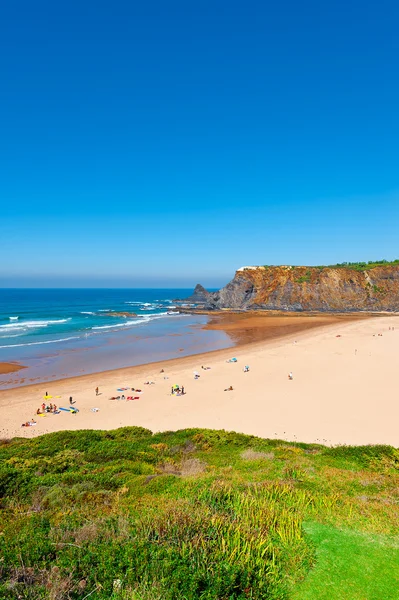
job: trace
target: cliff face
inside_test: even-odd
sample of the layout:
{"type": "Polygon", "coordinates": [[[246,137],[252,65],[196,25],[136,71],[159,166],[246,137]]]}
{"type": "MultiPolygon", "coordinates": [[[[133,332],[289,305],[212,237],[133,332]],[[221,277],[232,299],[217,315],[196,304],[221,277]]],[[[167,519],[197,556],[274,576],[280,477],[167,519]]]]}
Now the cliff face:
{"type": "Polygon", "coordinates": [[[202,305],[207,303],[211,296],[211,292],[210,294],[202,285],[198,284],[197,284],[192,295],[187,298],[185,298],[185,302],[193,303],[202,305]]]}
{"type": "Polygon", "coordinates": [[[362,311],[399,311],[399,266],[383,266],[360,272],[346,268],[291,267],[281,266],[279,267],[262,267],[246,269],[237,271],[233,280],[220,290],[208,295],[206,305],[210,309],[253,309],[299,311],[334,311],[339,312],[362,311]]]}

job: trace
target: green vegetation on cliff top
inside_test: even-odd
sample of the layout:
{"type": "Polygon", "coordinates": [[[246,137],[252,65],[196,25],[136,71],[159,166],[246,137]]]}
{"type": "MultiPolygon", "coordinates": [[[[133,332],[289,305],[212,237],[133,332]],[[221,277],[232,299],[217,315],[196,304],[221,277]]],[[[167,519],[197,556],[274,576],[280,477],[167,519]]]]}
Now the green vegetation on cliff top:
{"type": "MultiPolygon", "coordinates": [[[[351,270],[360,271],[365,271],[370,270],[377,267],[384,266],[399,266],[399,258],[392,261],[388,261],[383,259],[383,260],[363,262],[346,262],[329,265],[310,266],[305,268],[315,268],[319,269],[330,268],[346,268],[351,270]]],[[[264,265],[265,268],[269,268],[274,265],[264,265]]],[[[300,267],[300,265],[291,265],[295,268],[300,267]]]]}
{"type": "Polygon", "coordinates": [[[30,440],[18,439],[0,444],[0,598],[44,599],[159,600],[233,600],[237,599],[300,600],[397,600],[399,587],[399,451],[387,446],[329,447],[264,439],[232,433],[194,429],[153,435],[149,430],[131,427],[108,432],[96,431],[58,432],[30,440]]]}

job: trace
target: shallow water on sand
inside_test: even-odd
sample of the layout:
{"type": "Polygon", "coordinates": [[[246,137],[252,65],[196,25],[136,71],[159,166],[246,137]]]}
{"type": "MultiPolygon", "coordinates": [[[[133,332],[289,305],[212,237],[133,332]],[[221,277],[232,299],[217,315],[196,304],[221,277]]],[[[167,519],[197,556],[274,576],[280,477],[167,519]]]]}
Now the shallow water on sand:
{"type": "Polygon", "coordinates": [[[60,378],[141,364],[224,348],[234,345],[229,335],[222,331],[203,330],[208,318],[204,315],[186,315],[171,313],[175,308],[174,299],[187,297],[191,290],[0,290],[0,362],[18,362],[26,368],[14,373],[0,375],[0,389],[42,381],[49,381],[60,378]],[[133,312],[138,316],[109,316],[110,311],[121,312],[133,312]]]}

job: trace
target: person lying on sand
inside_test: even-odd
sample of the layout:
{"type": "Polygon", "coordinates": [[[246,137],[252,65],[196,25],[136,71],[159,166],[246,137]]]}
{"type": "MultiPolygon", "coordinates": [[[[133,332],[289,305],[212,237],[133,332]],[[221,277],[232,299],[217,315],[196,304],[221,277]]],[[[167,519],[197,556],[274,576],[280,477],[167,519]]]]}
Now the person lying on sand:
{"type": "Polygon", "coordinates": [[[24,427],[28,427],[36,425],[36,422],[33,418],[32,420],[22,424],[21,426],[24,427]]]}
{"type": "Polygon", "coordinates": [[[229,386],[228,388],[224,389],[224,391],[233,391],[233,386],[229,386]]]}

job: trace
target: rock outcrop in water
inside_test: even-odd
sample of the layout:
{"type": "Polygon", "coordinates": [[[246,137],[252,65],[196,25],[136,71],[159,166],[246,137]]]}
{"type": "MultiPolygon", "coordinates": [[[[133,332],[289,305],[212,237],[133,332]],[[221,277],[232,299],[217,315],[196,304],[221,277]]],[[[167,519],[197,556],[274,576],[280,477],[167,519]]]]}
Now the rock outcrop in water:
{"type": "Polygon", "coordinates": [[[231,309],[236,310],[256,310],[344,312],[369,311],[399,311],[399,266],[380,266],[362,271],[341,267],[303,267],[277,266],[275,267],[244,267],[237,271],[233,280],[217,292],[208,293],[202,286],[197,286],[192,299],[196,296],[197,288],[201,288],[202,305],[209,310],[231,309]]]}
{"type": "Polygon", "coordinates": [[[201,284],[197,284],[192,295],[184,300],[184,302],[188,303],[204,305],[208,303],[212,294],[205,289],[201,284]]]}

